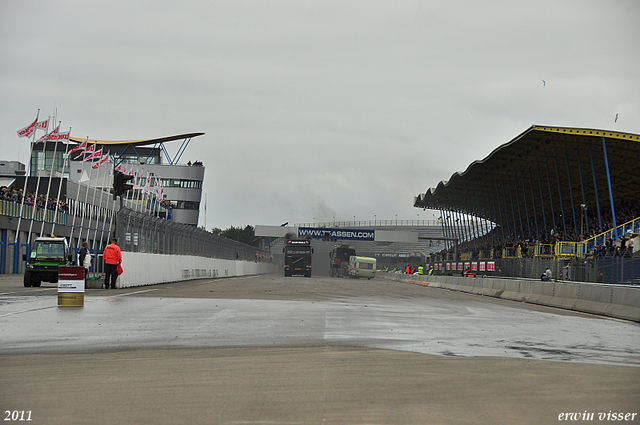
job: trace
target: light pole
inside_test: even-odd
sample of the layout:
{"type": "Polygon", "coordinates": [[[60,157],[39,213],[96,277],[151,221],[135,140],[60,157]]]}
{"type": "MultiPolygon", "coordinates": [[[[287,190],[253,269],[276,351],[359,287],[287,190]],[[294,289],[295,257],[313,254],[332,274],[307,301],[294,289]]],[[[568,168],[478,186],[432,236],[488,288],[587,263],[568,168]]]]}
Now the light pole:
{"type": "Polygon", "coordinates": [[[585,204],[581,204],[582,213],[581,218],[581,237],[583,240],[586,239],[584,235],[584,227],[585,217],[587,209],[587,205],[585,204]]]}

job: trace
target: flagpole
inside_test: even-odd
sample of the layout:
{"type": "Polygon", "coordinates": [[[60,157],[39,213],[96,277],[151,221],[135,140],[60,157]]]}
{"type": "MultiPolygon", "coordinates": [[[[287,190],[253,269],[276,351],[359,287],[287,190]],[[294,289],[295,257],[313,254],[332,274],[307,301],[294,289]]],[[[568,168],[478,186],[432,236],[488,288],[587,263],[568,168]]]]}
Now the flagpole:
{"type": "MultiPolygon", "coordinates": [[[[60,179],[59,184],[58,193],[56,199],[57,204],[56,206],[51,233],[55,235],[55,227],[57,222],[58,212],[60,205],[60,199],[61,189],[64,178],[64,173],[66,166],[66,158],[64,158],[68,156],[68,151],[69,143],[66,143],[65,152],[63,155],[63,165],[60,179]]],[[[68,135],[70,137],[71,130],[71,126],[68,135]]]]}
{"type": "MultiPolygon", "coordinates": [[[[113,222],[113,218],[115,213],[115,201],[113,201],[112,197],[108,196],[112,204],[111,205],[111,214],[109,226],[109,231],[107,235],[107,239],[105,242],[105,247],[107,243],[108,244],[111,231],[111,227],[113,222]]],[[[113,161],[110,168],[109,175],[112,179],[113,178],[113,174],[115,171],[115,157],[114,155],[113,161]]],[[[102,242],[104,239],[104,225],[103,228],[101,232],[101,237],[99,246],[102,246],[102,242]]],[[[105,224],[106,222],[106,217],[105,219],[105,224]]]]}
{"type": "Polygon", "coordinates": [[[36,120],[35,119],[36,124],[33,133],[32,140],[30,144],[30,152],[24,182],[21,202],[15,238],[16,250],[20,249],[17,245],[20,228],[24,207],[25,200],[25,196],[27,189],[27,183],[31,170],[31,157],[33,153],[33,146],[35,142],[35,137],[38,126],[39,113],[40,109],[38,108],[36,120]]]}
{"type": "MultiPolygon", "coordinates": [[[[38,170],[38,166],[36,163],[37,181],[36,187],[34,195],[35,195],[33,205],[32,214],[27,243],[28,244],[30,243],[30,239],[33,227],[33,222],[35,221],[35,217],[37,210],[37,203],[39,195],[38,193],[41,180],[41,176],[38,170]]],[[[43,149],[42,153],[43,159],[43,171],[46,164],[46,139],[49,134],[48,130],[49,124],[47,121],[47,127],[46,134],[43,138],[43,149]]],[[[56,118],[54,115],[53,122],[54,127],[56,118]]]]}
{"type": "MultiPolygon", "coordinates": [[[[90,189],[92,186],[91,182],[92,178],[93,169],[91,168],[88,175],[88,182],[86,185],[87,187],[85,193],[85,198],[83,203],[85,211],[88,211],[87,204],[90,189]]],[[[76,243],[76,249],[82,238],[82,231],[84,228],[84,219],[81,223],[79,232],[78,237],[76,243]]],[[[81,168],[84,173],[84,161],[81,161],[81,168]]],[[[82,156],[85,156],[88,145],[83,151],[82,156]]],[[[89,215],[88,222],[88,227],[90,224],[91,219],[89,215]]],[[[93,186],[95,192],[95,186],[93,186]]],[[[87,140],[88,142],[88,135],[87,140]]],[[[95,145],[94,148],[95,150],[95,145]]]]}
{"type": "MultiPolygon", "coordinates": [[[[100,178],[99,173],[96,179],[96,185],[94,185],[94,192],[91,205],[95,205],[95,199],[97,191],[98,182],[100,178]]],[[[89,222],[87,228],[87,234],[86,239],[89,239],[89,235],[91,222],[91,217],[89,217],[89,222]]],[[[94,143],[94,147],[89,156],[91,156],[95,154],[95,148],[97,147],[97,143],[94,143]]],[[[83,163],[87,161],[87,158],[83,158],[83,163]]],[[[96,216],[96,218],[96,228],[98,221],[96,216]]],[[[93,168],[90,169],[93,170],[93,168]]]]}
{"type": "MultiPolygon", "coordinates": [[[[76,218],[78,214],[78,209],[79,205],[77,205],[74,209],[73,219],[72,221],[69,244],[70,243],[71,244],[73,239],[73,235],[75,227],[75,224],[76,218]]],[[[84,143],[85,147],[81,148],[83,153],[86,146],[86,144],[88,140],[88,135],[84,143]]],[[[80,180],[78,187],[79,188],[81,187],[82,183],[80,180]]],[[[78,240],[76,243],[76,251],[78,248],[78,240]]],[[[88,191],[89,186],[87,183],[87,193],[88,191]]],[[[78,200],[76,200],[75,204],[78,204],[78,200]]],[[[73,151],[69,154],[72,155],[73,151]]],[[[71,160],[69,157],[69,161],[71,162],[71,160]]],[[[82,169],[82,165],[81,168],[83,172],[84,170],[82,169]]]]}
{"type": "MultiPolygon", "coordinates": [[[[95,241],[97,237],[98,227],[98,221],[96,218],[96,226],[93,240],[95,241]]],[[[104,196],[104,194],[102,194],[99,204],[98,209],[99,213],[102,208],[102,203],[104,196]]],[[[106,214],[103,221],[103,228],[106,221],[106,214]]],[[[109,173],[106,173],[106,177],[105,180],[109,178],[109,173]]],[[[98,162],[102,161],[102,155],[100,159],[98,162]]],[[[108,196],[108,191],[107,193],[107,198],[108,196]]],[[[96,169],[99,169],[99,165],[98,168],[96,169]]]]}
{"type": "MultiPolygon", "coordinates": [[[[55,139],[54,153],[53,153],[51,169],[47,189],[47,194],[46,192],[44,211],[40,234],[41,238],[44,234],[44,228],[46,220],[48,200],[49,198],[55,163],[57,150],[58,141],[55,139]]],[[[59,130],[61,122],[59,122],[57,128],[59,130]]],[[[45,164],[46,162],[46,156],[45,158],[45,164]]],[[[46,147],[46,141],[45,144],[46,147]]]]}

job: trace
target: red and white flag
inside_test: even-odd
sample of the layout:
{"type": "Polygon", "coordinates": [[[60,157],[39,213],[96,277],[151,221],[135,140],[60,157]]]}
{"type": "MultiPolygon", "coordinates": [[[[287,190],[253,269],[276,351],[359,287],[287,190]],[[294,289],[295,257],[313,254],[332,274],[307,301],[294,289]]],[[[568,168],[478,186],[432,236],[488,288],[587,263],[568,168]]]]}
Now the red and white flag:
{"type": "Polygon", "coordinates": [[[98,168],[105,163],[106,163],[109,158],[109,153],[107,152],[100,160],[93,165],[92,166],[93,169],[97,169],[98,168]]]}
{"type": "Polygon", "coordinates": [[[49,119],[46,120],[37,122],[36,127],[36,129],[41,129],[46,131],[48,128],[49,119]]]}
{"type": "Polygon", "coordinates": [[[59,133],[58,133],[56,138],[54,139],[55,141],[62,140],[69,140],[70,135],[70,131],[67,132],[59,133]]]}
{"type": "Polygon", "coordinates": [[[163,195],[164,191],[160,181],[159,181],[157,177],[154,177],[155,182],[155,193],[157,198],[159,199],[163,199],[163,195]]]}
{"type": "Polygon", "coordinates": [[[43,142],[48,141],[57,140],[58,135],[59,131],[59,124],[54,130],[49,133],[46,134],[36,141],[39,142],[43,142]]]}
{"type": "Polygon", "coordinates": [[[83,162],[85,162],[91,159],[100,158],[102,154],[102,149],[100,149],[96,151],[85,157],[82,161],[83,162]]]}
{"type": "Polygon", "coordinates": [[[145,185],[143,190],[144,194],[148,194],[150,193],[150,189],[151,179],[149,173],[147,176],[145,185]]]}
{"type": "Polygon", "coordinates": [[[17,131],[17,133],[20,138],[27,137],[31,137],[33,134],[35,130],[38,123],[36,117],[36,120],[28,126],[22,129],[17,131]]]}
{"type": "Polygon", "coordinates": [[[87,148],[87,141],[89,140],[86,140],[80,144],[76,145],[69,153],[69,155],[70,155],[79,150],[82,152],[87,148]]]}

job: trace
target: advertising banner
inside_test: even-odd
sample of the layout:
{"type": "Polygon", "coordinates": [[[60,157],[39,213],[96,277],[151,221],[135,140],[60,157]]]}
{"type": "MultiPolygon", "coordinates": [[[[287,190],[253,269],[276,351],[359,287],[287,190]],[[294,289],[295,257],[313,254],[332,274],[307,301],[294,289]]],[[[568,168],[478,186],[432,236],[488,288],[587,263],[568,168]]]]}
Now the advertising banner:
{"type": "Polygon", "coordinates": [[[310,236],[316,239],[333,239],[350,240],[371,241],[375,241],[375,231],[373,230],[354,229],[336,228],[324,228],[302,227],[298,227],[298,237],[305,237],[310,236]]]}

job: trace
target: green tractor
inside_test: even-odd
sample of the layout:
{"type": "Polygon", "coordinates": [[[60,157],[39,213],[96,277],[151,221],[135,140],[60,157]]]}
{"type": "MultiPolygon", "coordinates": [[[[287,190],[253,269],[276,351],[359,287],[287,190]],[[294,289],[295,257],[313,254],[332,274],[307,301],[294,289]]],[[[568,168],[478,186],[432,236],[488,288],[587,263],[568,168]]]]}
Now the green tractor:
{"type": "Polygon", "coordinates": [[[31,250],[29,254],[24,254],[23,259],[26,263],[26,270],[24,276],[24,287],[40,287],[42,281],[54,283],[58,283],[58,266],[73,266],[73,258],[66,238],[60,237],[38,237],[31,246],[31,250]]]}

